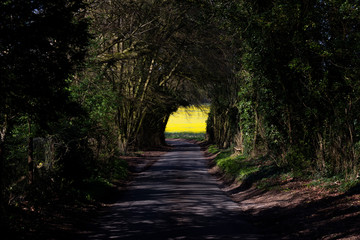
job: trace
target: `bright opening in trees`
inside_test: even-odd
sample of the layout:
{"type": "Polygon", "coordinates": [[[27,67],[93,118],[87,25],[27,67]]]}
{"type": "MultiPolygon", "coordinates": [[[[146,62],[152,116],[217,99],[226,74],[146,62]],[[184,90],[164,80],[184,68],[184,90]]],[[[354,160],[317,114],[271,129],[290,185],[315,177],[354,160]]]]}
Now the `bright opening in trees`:
{"type": "Polygon", "coordinates": [[[174,113],[170,116],[165,132],[169,133],[174,132],[181,132],[202,133],[206,133],[206,122],[210,108],[208,105],[204,105],[200,107],[190,106],[192,107],[181,107],[174,113]]]}

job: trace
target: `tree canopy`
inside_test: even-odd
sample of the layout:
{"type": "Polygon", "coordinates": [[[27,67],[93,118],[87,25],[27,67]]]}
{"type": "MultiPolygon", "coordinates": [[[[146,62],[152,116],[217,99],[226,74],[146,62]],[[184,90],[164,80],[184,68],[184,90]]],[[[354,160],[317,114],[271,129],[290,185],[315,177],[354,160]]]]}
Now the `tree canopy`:
{"type": "Polygon", "coordinates": [[[273,164],[293,172],[297,176],[338,176],[347,180],[355,180],[359,177],[360,131],[360,86],[358,81],[360,72],[360,9],[358,0],[307,0],[303,1],[287,0],[240,0],[236,1],[204,0],[57,0],[53,1],[37,0],[26,1],[8,0],[0,2],[0,169],[1,211],[21,198],[31,197],[31,190],[43,196],[53,191],[57,192],[70,189],[84,188],[92,182],[105,183],[113,179],[127,177],[127,168],[122,156],[128,152],[166,144],[164,132],[169,116],[181,106],[198,105],[203,102],[211,102],[210,113],[207,122],[207,140],[223,148],[235,148],[246,158],[265,158],[273,164]],[[29,175],[30,182],[23,181],[29,175]]]}
{"type": "MultiPolygon", "coordinates": [[[[65,1],[15,1],[1,1],[0,6],[1,10],[0,17],[0,78],[1,82],[0,95],[0,171],[1,199],[4,199],[4,190],[12,180],[3,178],[9,177],[4,171],[12,161],[9,157],[9,135],[13,133],[14,127],[28,117],[29,123],[33,122],[38,124],[44,129],[48,128],[48,123],[57,119],[60,113],[69,112],[74,104],[70,104],[66,88],[69,83],[65,80],[75,72],[77,66],[84,58],[88,41],[87,24],[83,19],[84,4],[80,1],[73,0],[65,1]]],[[[30,132],[29,138],[33,137],[30,132]]]]}

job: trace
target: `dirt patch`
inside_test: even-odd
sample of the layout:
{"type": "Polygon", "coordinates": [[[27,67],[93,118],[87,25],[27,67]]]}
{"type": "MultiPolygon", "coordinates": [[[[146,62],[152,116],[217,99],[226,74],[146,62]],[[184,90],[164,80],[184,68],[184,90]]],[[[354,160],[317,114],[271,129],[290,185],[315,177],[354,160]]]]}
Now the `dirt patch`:
{"type": "MultiPolygon", "coordinates": [[[[326,240],[345,239],[360,239],[360,197],[359,186],[346,193],[334,193],[323,189],[323,188],[311,186],[310,181],[303,181],[295,179],[289,179],[275,183],[276,187],[272,190],[264,190],[258,187],[255,182],[251,187],[244,187],[242,183],[237,182],[232,179],[227,179],[214,164],[214,156],[205,151],[204,152],[205,157],[209,160],[209,172],[217,177],[223,191],[234,200],[264,235],[274,239],[322,239],[326,240]]],[[[205,150],[206,146],[202,148],[205,150]]]]}
{"type": "MultiPolygon", "coordinates": [[[[283,185],[285,190],[279,190],[263,191],[253,187],[247,190],[238,192],[230,195],[233,200],[239,203],[239,205],[244,212],[251,217],[253,222],[261,229],[264,234],[279,236],[280,239],[360,239],[360,195],[356,194],[352,195],[348,194],[336,194],[327,192],[319,189],[306,187],[306,183],[300,181],[283,185]]],[[[233,187],[224,188],[224,192],[231,192],[233,187]]]]}

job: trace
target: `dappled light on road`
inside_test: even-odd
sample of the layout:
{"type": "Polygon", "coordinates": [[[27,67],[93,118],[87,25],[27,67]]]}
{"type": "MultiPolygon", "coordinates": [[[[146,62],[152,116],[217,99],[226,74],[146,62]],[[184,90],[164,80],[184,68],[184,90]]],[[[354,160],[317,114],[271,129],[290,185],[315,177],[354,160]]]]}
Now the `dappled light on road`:
{"type": "Polygon", "coordinates": [[[198,146],[171,139],[170,144],[175,145],[175,150],[166,154],[146,172],[138,175],[122,200],[105,210],[102,215],[93,226],[93,230],[83,232],[87,239],[257,239],[261,238],[253,233],[257,231],[246,221],[237,204],[230,200],[218,187],[217,183],[207,171],[206,162],[198,146]]]}

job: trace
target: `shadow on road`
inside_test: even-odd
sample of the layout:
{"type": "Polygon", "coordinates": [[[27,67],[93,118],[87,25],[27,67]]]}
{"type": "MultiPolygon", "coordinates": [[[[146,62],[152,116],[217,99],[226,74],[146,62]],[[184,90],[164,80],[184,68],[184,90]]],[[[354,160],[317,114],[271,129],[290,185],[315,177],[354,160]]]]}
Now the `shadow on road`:
{"type": "Polygon", "coordinates": [[[255,229],[247,220],[236,204],[220,190],[215,180],[207,171],[206,162],[198,146],[177,140],[168,143],[174,146],[174,150],[166,154],[147,171],[138,175],[121,201],[117,202],[108,208],[104,209],[100,217],[94,221],[90,227],[82,232],[82,236],[86,239],[261,239],[255,229]]]}

